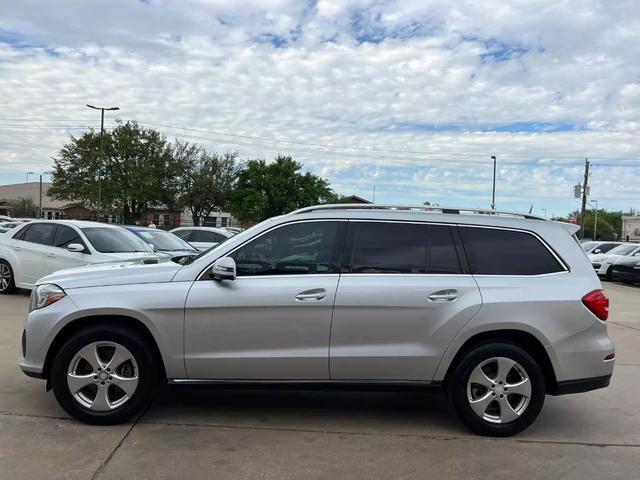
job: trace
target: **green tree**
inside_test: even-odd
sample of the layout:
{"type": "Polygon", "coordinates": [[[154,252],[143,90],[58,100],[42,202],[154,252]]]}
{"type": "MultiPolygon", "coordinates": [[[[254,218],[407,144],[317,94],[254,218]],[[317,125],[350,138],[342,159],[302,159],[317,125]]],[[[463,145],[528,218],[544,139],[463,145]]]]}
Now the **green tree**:
{"type": "MultiPolygon", "coordinates": [[[[153,129],[142,127],[135,122],[120,123],[110,132],[105,132],[104,143],[104,158],[102,167],[101,208],[103,212],[123,212],[125,221],[129,223],[138,218],[143,211],[151,207],[165,205],[171,208],[175,206],[181,176],[186,172],[181,158],[174,156],[174,148],[167,141],[165,136],[153,129]]],[[[101,133],[91,130],[78,138],[72,137],[68,143],[64,145],[54,160],[53,184],[48,193],[54,198],[81,202],[93,208],[97,208],[98,176],[100,160],[99,147],[101,133]]]]}
{"type": "Polygon", "coordinates": [[[9,211],[13,217],[18,217],[31,218],[35,217],[37,212],[37,208],[32,198],[24,197],[20,197],[16,199],[9,202],[9,211]]]}
{"type": "Polygon", "coordinates": [[[210,212],[226,208],[236,179],[238,166],[237,162],[238,154],[229,152],[222,155],[207,152],[198,147],[178,142],[176,146],[176,151],[186,167],[186,174],[182,176],[180,204],[189,209],[192,215],[194,225],[200,225],[202,219],[210,212]]]}
{"type": "Polygon", "coordinates": [[[283,214],[299,208],[312,205],[337,201],[337,196],[329,186],[328,181],[314,174],[301,172],[302,165],[288,156],[279,155],[273,163],[268,163],[264,160],[250,160],[239,170],[237,184],[231,195],[229,207],[231,212],[235,217],[244,222],[258,222],[274,216],[283,214]]]}

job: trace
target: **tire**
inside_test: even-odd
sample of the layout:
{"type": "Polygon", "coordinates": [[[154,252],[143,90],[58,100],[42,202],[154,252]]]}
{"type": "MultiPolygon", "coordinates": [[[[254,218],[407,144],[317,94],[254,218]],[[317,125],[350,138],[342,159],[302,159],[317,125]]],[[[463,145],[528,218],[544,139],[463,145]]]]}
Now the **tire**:
{"type": "Polygon", "coordinates": [[[17,289],[15,283],[15,279],[13,271],[9,263],[4,260],[0,260],[0,294],[9,294],[14,293],[17,289]]]}
{"type": "Polygon", "coordinates": [[[105,324],[86,328],[78,332],[61,347],[54,360],[51,375],[52,386],[56,398],[60,405],[69,415],[85,423],[99,425],[110,425],[122,423],[143,412],[152,400],[159,384],[159,376],[160,368],[149,343],[134,330],[117,324],[105,324]]]}
{"type": "Polygon", "coordinates": [[[608,281],[612,281],[613,280],[612,275],[612,266],[609,266],[607,270],[605,275],[605,279],[608,281]]]}
{"type": "Polygon", "coordinates": [[[517,345],[506,341],[496,341],[477,346],[464,354],[453,368],[446,385],[449,400],[454,411],[467,427],[480,435],[498,437],[507,437],[523,431],[535,421],[544,403],[546,388],[544,376],[540,367],[533,357],[517,345]]]}

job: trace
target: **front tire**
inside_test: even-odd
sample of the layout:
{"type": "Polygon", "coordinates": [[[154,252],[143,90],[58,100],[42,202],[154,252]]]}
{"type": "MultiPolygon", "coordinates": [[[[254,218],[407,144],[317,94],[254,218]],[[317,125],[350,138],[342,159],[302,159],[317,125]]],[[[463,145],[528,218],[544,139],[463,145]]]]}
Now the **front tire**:
{"type": "Polygon", "coordinates": [[[4,260],[0,260],[0,294],[9,294],[14,293],[17,289],[15,283],[15,279],[13,271],[9,263],[4,260]]]}
{"type": "Polygon", "coordinates": [[[484,436],[504,437],[513,435],[525,429],[535,421],[544,403],[546,389],[544,375],[534,358],[516,344],[503,341],[497,341],[477,346],[463,355],[457,363],[447,381],[447,389],[453,409],[466,426],[475,432],[484,436]]]}
{"type": "Polygon", "coordinates": [[[100,425],[110,425],[122,423],[143,412],[152,400],[159,382],[159,368],[148,342],[134,330],[115,324],[108,324],[89,327],[77,333],[61,347],[53,362],[51,377],[54,394],[61,407],[71,416],[85,423],[100,425]]]}

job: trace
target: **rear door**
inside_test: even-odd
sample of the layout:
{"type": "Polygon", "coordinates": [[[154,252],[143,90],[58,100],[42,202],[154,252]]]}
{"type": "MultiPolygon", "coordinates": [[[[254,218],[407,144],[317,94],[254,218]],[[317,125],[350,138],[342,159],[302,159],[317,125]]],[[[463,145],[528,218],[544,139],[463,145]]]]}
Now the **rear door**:
{"type": "Polygon", "coordinates": [[[33,285],[37,280],[45,275],[45,264],[48,251],[52,244],[55,227],[55,223],[42,223],[34,222],[27,225],[25,233],[10,247],[14,250],[16,261],[14,268],[17,280],[22,283],[33,285]]]}
{"type": "Polygon", "coordinates": [[[336,298],[332,324],[330,348],[330,370],[332,379],[349,380],[431,380],[446,348],[457,333],[480,310],[481,298],[477,285],[458,253],[461,249],[457,231],[453,226],[419,223],[369,221],[350,221],[342,272],[336,298]]]}

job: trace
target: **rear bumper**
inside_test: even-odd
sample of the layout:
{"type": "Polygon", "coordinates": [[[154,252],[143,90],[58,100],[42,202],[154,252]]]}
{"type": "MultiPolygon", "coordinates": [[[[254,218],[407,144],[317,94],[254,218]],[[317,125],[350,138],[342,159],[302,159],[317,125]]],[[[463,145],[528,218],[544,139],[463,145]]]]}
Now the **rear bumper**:
{"type": "Polygon", "coordinates": [[[610,383],[611,375],[606,375],[604,376],[572,380],[558,382],[554,390],[550,392],[553,395],[561,395],[586,392],[589,391],[602,388],[606,388],[610,383]]]}

